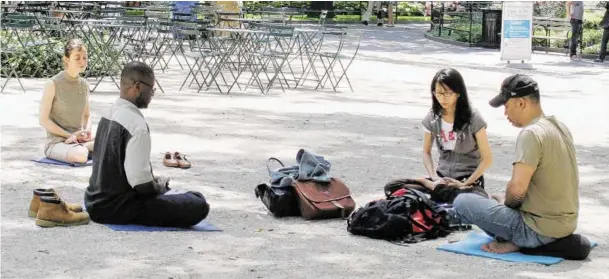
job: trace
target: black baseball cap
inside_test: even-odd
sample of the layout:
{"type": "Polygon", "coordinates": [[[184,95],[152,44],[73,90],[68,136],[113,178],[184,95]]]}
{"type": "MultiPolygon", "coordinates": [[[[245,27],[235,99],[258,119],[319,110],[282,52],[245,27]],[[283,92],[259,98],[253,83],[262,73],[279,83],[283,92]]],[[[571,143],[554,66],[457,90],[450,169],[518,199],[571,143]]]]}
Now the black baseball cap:
{"type": "Polygon", "coordinates": [[[488,102],[491,106],[496,108],[503,105],[511,98],[518,98],[527,96],[532,94],[539,93],[539,88],[537,82],[530,77],[526,75],[520,74],[516,74],[509,77],[504,80],[501,86],[501,92],[491,100],[488,102]]]}

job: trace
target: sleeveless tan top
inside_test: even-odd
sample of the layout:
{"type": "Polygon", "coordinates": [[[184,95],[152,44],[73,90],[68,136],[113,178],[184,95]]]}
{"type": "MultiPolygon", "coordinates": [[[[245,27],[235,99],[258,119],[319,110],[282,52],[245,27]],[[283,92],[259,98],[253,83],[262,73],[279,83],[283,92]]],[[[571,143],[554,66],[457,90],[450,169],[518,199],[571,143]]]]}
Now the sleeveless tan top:
{"type": "MultiPolygon", "coordinates": [[[[55,94],[49,116],[50,120],[69,133],[77,132],[81,127],[81,122],[85,107],[88,102],[89,92],[89,83],[82,77],[73,78],[67,75],[64,70],[52,77],[55,87],[55,94]]],[[[47,137],[50,143],[65,141],[65,138],[47,131],[47,137]]]]}

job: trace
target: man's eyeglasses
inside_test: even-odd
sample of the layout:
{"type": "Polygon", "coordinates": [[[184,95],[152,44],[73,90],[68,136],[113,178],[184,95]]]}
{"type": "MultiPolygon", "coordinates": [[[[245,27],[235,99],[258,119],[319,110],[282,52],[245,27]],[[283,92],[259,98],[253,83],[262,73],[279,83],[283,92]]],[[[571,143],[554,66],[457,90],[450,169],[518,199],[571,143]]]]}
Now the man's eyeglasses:
{"type": "Polygon", "coordinates": [[[151,88],[151,92],[154,94],[156,90],[156,88],[154,86],[147,83],[143,81],[139,80],[137,81],[135,81],[141,83],[151,88]]]}

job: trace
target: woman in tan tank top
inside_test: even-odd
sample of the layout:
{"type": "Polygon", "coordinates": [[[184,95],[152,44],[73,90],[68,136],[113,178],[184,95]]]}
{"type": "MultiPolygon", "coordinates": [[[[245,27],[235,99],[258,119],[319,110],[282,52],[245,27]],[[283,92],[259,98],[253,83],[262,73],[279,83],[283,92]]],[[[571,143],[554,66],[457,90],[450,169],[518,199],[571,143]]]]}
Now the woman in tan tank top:
{"type": "Polygon", "coordinates": [[[47,132],[47,142],[44,148],[45,155],[51,159],[71,163],[86,163],[89,157],[89,152],[93,151],[93,138],[91,132],[90,112],[88,99],[89,95],[89,83],[79,75],[86,69],[88,60],[87,50],[82,41],[78,39],[72,39],[65,44],[63,62],[65,69],[53,77],[46,83],[40,105],[39,121],[41,125],[47,132]]]}

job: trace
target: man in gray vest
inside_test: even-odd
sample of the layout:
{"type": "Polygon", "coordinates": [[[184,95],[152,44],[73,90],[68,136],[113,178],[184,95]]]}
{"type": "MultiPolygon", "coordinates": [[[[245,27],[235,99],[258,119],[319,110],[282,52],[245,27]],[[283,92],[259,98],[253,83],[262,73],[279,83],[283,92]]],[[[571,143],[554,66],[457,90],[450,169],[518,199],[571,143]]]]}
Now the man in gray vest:
{"type": "Polygon", "coordinates": [[[578,41],[582,34],[583,21],[584,9],[584,1],[567,1],[567,13],[569,16],[572,29],[571,32],[570,57],[573,59],[577,57],[577,47],[578,41]]]}
{"type": "Polygon", "coordinates": [[[601,43],[600,53],[599,58],[594,62],[598,62],[603,63],[607,52],[607,44],[609,40],[609,1],[608,1],[606,2],[605,3],[605,8],[606,10],[603,18],[600,23],[600,26],[604,29],[602,38],[601,43]]]}

